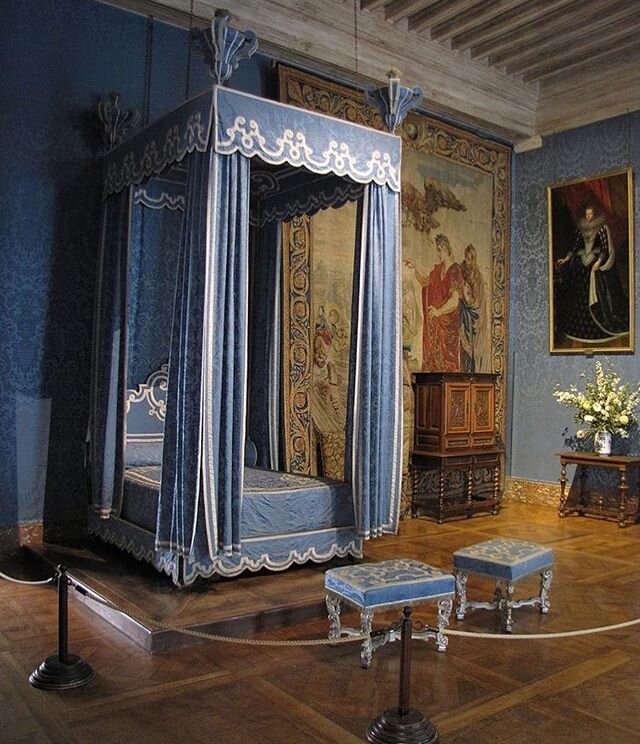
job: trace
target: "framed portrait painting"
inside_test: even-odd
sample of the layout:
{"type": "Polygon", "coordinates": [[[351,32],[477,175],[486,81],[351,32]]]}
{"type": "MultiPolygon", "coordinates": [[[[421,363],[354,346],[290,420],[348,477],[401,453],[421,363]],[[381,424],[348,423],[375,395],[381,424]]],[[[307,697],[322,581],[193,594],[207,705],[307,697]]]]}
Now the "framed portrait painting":
{"type": "Polygon", "coordinates": [[[632,352],[634,347],[634,299],[632,173],[629,169],[547,186],[549,241],[550,327],[550,352],[556,353],[632,352]]]}

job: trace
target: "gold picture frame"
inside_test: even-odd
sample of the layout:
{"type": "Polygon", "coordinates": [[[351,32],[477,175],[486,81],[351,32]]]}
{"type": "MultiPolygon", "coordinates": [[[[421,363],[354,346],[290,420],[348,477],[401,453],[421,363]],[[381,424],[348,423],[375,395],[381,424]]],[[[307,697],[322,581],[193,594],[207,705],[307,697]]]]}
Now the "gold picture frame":
{"type": "Polygon", "coordinates": [[[547,186],[549,294],[549,344],[551,354],[591,354],[599,352],[634,352],[634,297],[633,202],[632,170],[628,168],[554,184],[547,186]]]}
{"type": "MultiPolygon", "coordinates": [[[[487,318],[482,362],[475,371],[497,373],[496,400],[496,427],[503,442],[505,429],[506,363],[511,148],[412,111],[396,133],[403,139],[402,227],[403,249],[404,439],[404,467],[406,471],[413,433],[413,396],[410,373],[424,368],[424,320],[426,313],[420,281],[436,263],[435,237],[440,233],[448,234],[457,262],[462,265],[468,245],[475,242],[486,291],[484,301],[487,318]]],[[[284,316],[283,343],[285,466],[298,472],[312,472],[326,445],[335,442],[334,431],[326,438],[316,425],[313,413],[314,389],[330,403],[340,400],[340,384],[344,385],[345,359],[322,355],[318,363],[315,358],[315,344],[324,352],[319,336],[326,339],[329,352],[334,355],[335,337],[349,332],[349,314],[341,308],[344,290],[340,288],[336,269],[345,264],[349,240],[338,210],[328,210],[329,216],[302,218],[284,230],[284,316]],[[314,244],[320,243],[324,259],[314,252],[314,244]],[[338,299],[322,293],[338,288],[338,299]],[[319,283],[322,297],[313,297],[319,283]],[[316,386],[315,373],[322,374],[316,386]]],[[[302,71],[279,66],[280,101],[378,129],[384,128],[380,117],[366,105],[361,92],[302,71]]]]}

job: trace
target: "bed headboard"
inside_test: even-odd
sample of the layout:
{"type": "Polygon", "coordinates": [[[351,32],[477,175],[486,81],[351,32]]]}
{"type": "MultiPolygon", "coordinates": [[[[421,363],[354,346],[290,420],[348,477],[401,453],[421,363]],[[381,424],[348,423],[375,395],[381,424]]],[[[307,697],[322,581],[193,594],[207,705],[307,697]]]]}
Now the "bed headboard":
{"type": "Polygon", "coordinates": [[[127,390],[126,399],[125,466],[157,465],[161,464],[168,378],[168,364],[164,363],[158,370],[151,373],[145,382],[134,389],[127,390]]]}
{"type": "MultiPolygon", "coordinates": [[[[160,369],[151,373],[145,382],[141,384],[135,389],[127,389],[126,398],[125,468],[148,465],[160,465],[162,461],[162,453],[168,381],[168,364],[161,364],[160,369]]],[[[245,442],[245,465],[255,466],[257,457],[256,446],[248,438],[245,442]]]]}

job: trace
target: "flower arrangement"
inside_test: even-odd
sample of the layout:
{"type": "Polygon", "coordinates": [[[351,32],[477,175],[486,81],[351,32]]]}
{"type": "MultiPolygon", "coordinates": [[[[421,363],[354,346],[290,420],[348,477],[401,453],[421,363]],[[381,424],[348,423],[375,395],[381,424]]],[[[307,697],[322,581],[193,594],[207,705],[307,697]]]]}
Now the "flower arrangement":
{"type": "MultiPolygon", "coordinates": [[[[609,432],[617,434],[624,438],[628,437],[630,428],[636,424],[635,410],[640,402],[640,386],[634,389],[622,382],[618,374],[611,370],[605,370],[601,362],[595,362],[594,379],[586,382],[584,391],[579,391],[575,385],[571,385],[568,391],[555,391],[553,395],[559,403],[575,409],[574,420],[580,426],[575,435],[582,439],[600,432],[609,432]]],[[[580,375],[586,380],[586,373],[580,375]]]]}

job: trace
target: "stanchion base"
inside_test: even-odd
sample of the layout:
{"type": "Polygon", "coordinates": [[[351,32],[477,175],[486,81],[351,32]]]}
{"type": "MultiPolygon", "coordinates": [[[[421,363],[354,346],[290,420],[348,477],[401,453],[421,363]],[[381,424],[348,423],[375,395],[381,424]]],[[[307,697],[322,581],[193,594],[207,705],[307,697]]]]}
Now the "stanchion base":
{"type": "Polygon", "coordinates": [[[401,716],[397,707],[387,710],[375,719],[370,725],[367,732],[367,742],[374,744],[436,744],[439,740],[438,730],[432,722],[425,718],[421,712],[415,709],[409,709],[405,715],[401,716]]]}
{"type": "Polygon", "coordinates": [[[75,655],[68,655],[66,663],[60,661],[58,655],[52,655],[45,660],[29,677],[30,684],[38,689],[51,690],[66,690],[81,687],[87,684],[95,677],[95,673],[91,666],[75,655]]]}

